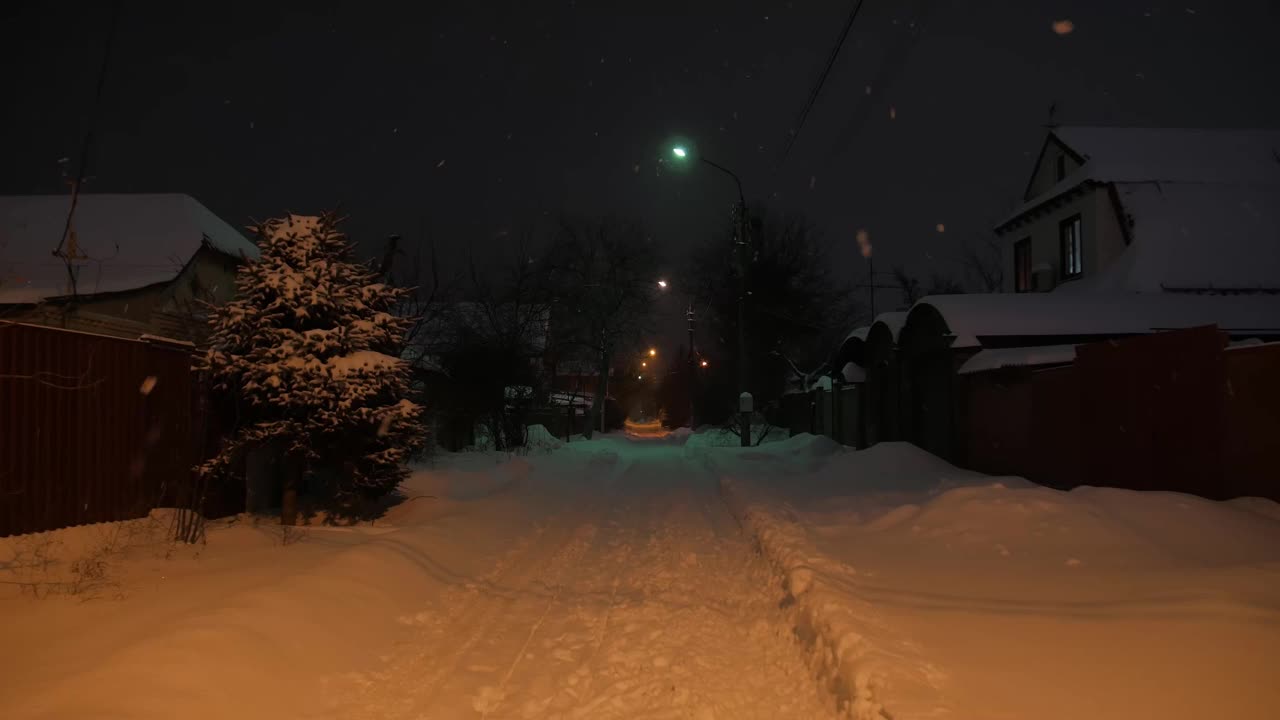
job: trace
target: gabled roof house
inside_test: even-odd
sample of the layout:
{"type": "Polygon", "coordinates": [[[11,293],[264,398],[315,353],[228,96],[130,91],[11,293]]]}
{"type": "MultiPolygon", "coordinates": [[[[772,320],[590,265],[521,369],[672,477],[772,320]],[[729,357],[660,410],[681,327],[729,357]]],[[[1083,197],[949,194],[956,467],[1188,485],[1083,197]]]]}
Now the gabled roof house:
{"type": "Polygon", "coordinates": [[[1280,130],[1248,130],[1061,126],[1049,130],[1024,191],[1021,204],[994,228],[1002,243],[1006,292],[1280,292],[1280,130]]]}
{"type": "Polygon", "coordinates": [[[196,343],[204,337],[201,302],[221,303],[235,295],[235,272],[241,262],[259,257],[255,244],[192,197],[180,194],[81,194],[59,255],[54,254],[66,231],[70,197],[65,195],[0,197],[0,319],[65,328],[129,338],[149,335],[196,343]]]}

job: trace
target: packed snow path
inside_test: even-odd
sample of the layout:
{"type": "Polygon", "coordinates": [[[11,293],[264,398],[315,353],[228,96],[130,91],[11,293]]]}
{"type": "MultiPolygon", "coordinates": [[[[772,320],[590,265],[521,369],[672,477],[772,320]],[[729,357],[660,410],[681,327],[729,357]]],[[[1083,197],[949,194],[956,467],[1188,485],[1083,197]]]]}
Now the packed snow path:
{"type": "Polygon", "coordinates": [[[555,485],[563,492],[533,532],[521,538],[485,576],[451,587],[407,621],[406,633],[381,670],[333,686],[331,717],[372,718],[729,718],[832,718],[831,702],[821,697],[771,594],[769,572],[719,499],[715,479],[675,443],[632,436],[572,445],[562,452],[581,456],[583,467],[570,472],[561,464],[534,470],[530,481],[555,485]],[[537,477],[559,469],[561,477],[537,477]]]}

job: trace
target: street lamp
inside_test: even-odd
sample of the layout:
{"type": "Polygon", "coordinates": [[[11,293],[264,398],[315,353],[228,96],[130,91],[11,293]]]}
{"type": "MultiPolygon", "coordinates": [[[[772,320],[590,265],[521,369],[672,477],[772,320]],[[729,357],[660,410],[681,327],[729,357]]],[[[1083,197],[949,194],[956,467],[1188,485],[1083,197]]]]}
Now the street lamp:
{"type": "Polygon", "coordinates": [[[648,352],[649,356],[654,358],[657,354],[657,350],[653,348],[650,348],[648,352]]]}
{"type": "Polygon", "coordinates": [[[668,285],[666,281],[661,279],[657,281],[658,286],[662,289],[666,289],[668,285]]]}
{"type": "MultiPolygon", "coordinates": [[[[737,175],[727,168],[712,161],[698,153],[697,160],[730,176],[734,181],[739,195],[738,212],[738,236],[736,242],[739,282],[738,323],[738,368],[740,395],[741,427],[741,446],[750,447],[750,413],[745,408],[750,405],[750,395],[746,389],[747,381],[745,335],[745,306],[748,294],[747,273],[749,265],[748,255],[746,205],[741,181],[737,175]]],[[[687,160],[692,153],[685,145],[674,145],[671,151],[678,161],[687,160]]]]}

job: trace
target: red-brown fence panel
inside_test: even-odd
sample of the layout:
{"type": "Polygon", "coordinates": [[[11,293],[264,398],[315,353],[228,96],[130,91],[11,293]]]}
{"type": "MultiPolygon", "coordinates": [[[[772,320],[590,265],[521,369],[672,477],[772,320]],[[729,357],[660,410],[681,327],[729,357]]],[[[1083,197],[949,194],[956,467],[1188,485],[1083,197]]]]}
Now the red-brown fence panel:
{"type": "Polygon", "coordinates": [[[1280,452],[1276,449],[1280,436],[1280,342],[1266,345],[1233,348],[1223,353],[1225,380],[1222,388],[1223,416],[1219,429],[1223,437],[1223,457],[1224,491],[1229,496],[1257,496],[1280,500],[1280,452]]]}
{"type": "Polygon", "coordinates": [[[0,322],[0,536],[42,531],[74,525],[142,517],[154,508],[169,484],[186,482],[197,455],[192,438],[192,375],[189,352],[184,348],[46,327],[0,322]]]}
{"type": "Polygon", "coordinates": [[[1221,437],[1223,371],[1222,354],[1227,336],[1211,326],[1078,346],[1075,367],[1079,371],[1082,432],[1081,451],[1086,457],[1084,471],[1090,484],[1145,490],[1172,490],[1212,497],[1223,496],[1221,437]]]}

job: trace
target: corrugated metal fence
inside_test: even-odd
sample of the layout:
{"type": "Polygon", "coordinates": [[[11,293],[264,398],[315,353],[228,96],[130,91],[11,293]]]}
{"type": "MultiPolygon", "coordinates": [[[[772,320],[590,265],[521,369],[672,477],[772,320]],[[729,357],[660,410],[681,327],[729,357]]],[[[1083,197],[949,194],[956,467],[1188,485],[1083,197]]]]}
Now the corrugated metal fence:
{"type": "Polygon", "coordinates": [[[206,438],[198,437],[207,424],[193,421],[193,401],[199,401],[188,349],[181,346],[117,338],[37,326],[0,322],[0,536],[42,531],[81,524],[142,517],[187,481],[206,438]]]}
{"type": "Polygon", "coordinates": [[[1211,326],[1079,346],[1073,366],[1036,371],[1020,368],[975,373],[967,378],[967,451],[964,465],[983,472],[1020,475],[1049,487],[1068,488],[1084,484],[1143,490],[1179,491],[1216,499],[1253,495],[1280,499],[1280,458],[1275,449],[1275,438],[1280,437],[1280,344],[1227,349],[1226,335],[1211,326]]]}

